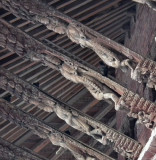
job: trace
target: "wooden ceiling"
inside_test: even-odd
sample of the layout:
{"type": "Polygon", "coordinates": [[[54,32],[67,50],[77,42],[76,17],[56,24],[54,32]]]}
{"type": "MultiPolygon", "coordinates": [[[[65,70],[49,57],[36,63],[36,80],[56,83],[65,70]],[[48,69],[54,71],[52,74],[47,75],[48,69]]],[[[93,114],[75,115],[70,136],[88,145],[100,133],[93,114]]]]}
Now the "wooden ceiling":
{"type": "MultiPolygon", "coordinates": [[[[20,57],[15,53],[10,52],[4,48],[0,48],[0,65],[27,81],[34,85],[39,85],[39,88],[45,92],[65,102],[104,123],[115,128],[115,112],[113,105],[110,101],[99,101],[93,98],[89,92],[80,84],[75,84],[67,80],[57,71],[41,65],[41,63],[29,61],[20,57]]],[[[129,0],[84,0],[86,1],[78,0],[45,0],[48,4],[56,8],[60,11],[106,36],[120,43],[124,43],[125,36],[127,36],[129,31],[131,17],[135,15],[135,10],[136,4],[129,0]]],[[[0,17],[34,37],[42,41],[52,42],[82,59],[93,66],[98,67],[100,60],[94,52],[89,49],[83,48],[72,42],[64,35],[57,34],[49,30],[40,24],[33,24],[30,22],[15,16],[1,7],[0,10],[0,17]]],[[[58,155],[54,155],[58,147],[51,144],[49,140],[44,140],[33,134],[28,130],[19,127],[5,120],[0,118],[0,137],[14,144],[28,148],[34,152],[49,160],[73,160],[73,157],[69,151],[65,151],[58,155]]],[[[53,113],[47,113],[32,105],[24,103],[22,100],[15,97],[11,97],[11,103],[15,105],[19,108],[31,114],[50,125],[54,126],[62,132],[69,131],[72,137],[92,146],[93,147],[112,157],[117,158],[117,154],[108,146],[103,146],[90,137],[68,126],[53,113]]],[[[1,89],[0,90],[0,97],[10,100],[9,93],[1,89]]]]}

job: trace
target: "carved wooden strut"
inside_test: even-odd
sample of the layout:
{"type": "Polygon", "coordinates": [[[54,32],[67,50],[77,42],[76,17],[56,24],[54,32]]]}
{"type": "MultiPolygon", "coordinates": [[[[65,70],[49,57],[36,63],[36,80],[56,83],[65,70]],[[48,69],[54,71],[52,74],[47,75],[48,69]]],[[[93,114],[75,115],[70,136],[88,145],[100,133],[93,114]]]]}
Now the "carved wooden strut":
{"type": "Polygon", "coordinates": [[[16,108],[4,100],[2,99],[0,99],[0,115],[1,117],[10,121],[20,126],[30,130],[35,134],[44,139],[49,138],[49,139],[53,145],[56,145],[69,150],[77,160],[114,160],[110,157],[109,157],[106,155],[80,142],[75,140],[63,133],[62,133],[54,128],[49,126],[28,114],[18,109],[14,109],[16,108]]]}
{"type": "MultiPolygon", "coordinates": [[[[148,87],[156,88],[156,64],[154,61],[146,59],[140,55],[117,43],[113,41],[108,38],[101,35],[100,34],[76,21],[52,8],[38,0],[1,0],[2,5],[16,15],[20,16],[25,19],[27,19],[33,22],[39,22],[46,26],[49,29],[60,34],[65,34],[74,42],[81,45],[82,47],[86,47],[90,48],[96,52],[97,54],[106,64],[115,68],[120,68],[125,71],[128,67],[131,71],[131,77],[140,83],[142,82],[146,82],[148,87]],[[109,47],[121,53],[129,59],[122,58],[120,60],[117,55],[108,48],[109,47]],[[151,61],[154,70],[150,70],[151,63],[150,65],[144,68],[141,64],[145,63],[147,61],[151,61]]],[[[145,1],[149,4],[155,3],[154,1],[145,1]]]]}
{"type": "Polygon", "coordinates": [[[27,58],[33,61],[38,61],[42,62],[43,65],[49,66],[49,67],[60,71],[64,77],[76,83],[80,83],[84,85],[95,98],[99,100],[107,99],[111,99],[115,102],[115,107],[117,103],[119,98],[118,97],[114,92],[105,85],[103,84],[96,78],[98,73],[97,73],[80,64],[76,64],[73,60],[55,51],[50,49],[44,45],[34,39],[31,38],[13,27],[9,26],[5,22],[1,20],[0,28],[2,29],[0,32],[0,39],[1,37],[0,44],[1,46],[7,48],[12,52],[16,53],[20,56],[27,58]],[[90,74],[88,71],[90,70],[90,74]]]}
{"type": "Polygon", "coordinates": [[[37,107],[38,107],[48,112],[52,112],[54,111],[57,115],[57,116],[66,121],[66,123],[70,125],[70,126],[83,132],[91,136],[103,144],[111,144],[113,149],[124,156],[125,156],[131,159],[137,159],[142,149],[142,146],[137,142],[115,130],[110,128],[107,126],[96,121],[88,116],[73,108],[61,102],[55,98],[51,97],[48,96],[36,88],[32,86],[28,83],[22,80],[8,71],[2,68],[0,68],[0,80],[1,82],[0,87],[9,92],[15,96],[23,100],[28,103],[33,104],[37,107]]]}
{"type": "MultiPolygon", "coordinates": [[[[103,76],[97,72],[72,59],[71,60],[70,55],[66,56],[63,54],[54,50],[29,36],[20,31],[20,30],[10,26],[9,24],[1,20],[0,29],[0,37],[1,37],[0,41],[0,45],[9,49],[10,51],[15,52],[20,56],[27,58],[34,61],[38,61],[42,62],[43,65],[47,65],[51,68],[56,69],[60,71],[64,77],[76,83],[82,83],[90,92],[95,98],[99,100],[108,99],[112,99],[115,103],[115,109],[118,110],[124,108],[122,107],[126,107],[127,113],[135,113],[133,114],[128,114],[129,116],[140,119],[143,119],[144,116],[146,120],[148,116],[148,121],[143,120],[139,120],[147,126],[151,128],[156,121],[155,119],[156,113],[155,109],[152,111],[148,112],[144,110],[141,108],[134,111],[133,107],[129,104],[129,105],[125,104],[127,103],[125,99],[124,100],[124,104],[126,105],[123,105],[123,99],[122,101],[118,100],[122,98],[125,94],[125,88],[111,80],[103,76]],[[143,112],[144,113],[142,116],[138,116],[143,112]]],[[[153,108],[156,108],[154,103],[150,103],[155,107],[153,108]]],[[[139,99],[143,99],[140,96],[139,99]]],[[[135,98],[135,93],[134,96],[135,98]]]]}

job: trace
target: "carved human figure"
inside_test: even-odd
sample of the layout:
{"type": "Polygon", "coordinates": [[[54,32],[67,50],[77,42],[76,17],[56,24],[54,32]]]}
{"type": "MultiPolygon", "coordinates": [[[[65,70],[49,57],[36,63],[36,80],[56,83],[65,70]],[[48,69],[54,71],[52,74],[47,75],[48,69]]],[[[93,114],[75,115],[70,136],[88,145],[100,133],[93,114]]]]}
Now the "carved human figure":
{"type": "Polygon", "coordinates": [[[79,26],[71,23],[72,24],[68,24],[61,20],[57,18],[53,17],[48,17],[36,16],[36,20],[45,25],[48,29],[60,34],[65,34],[74,42],[81,45],[82,48],[86,47],[90,48],[95,51],[100,58],[108,65],[115,68],[120,68],[124,70],[128,68],[127,67],[131,64],[127,65],[128,62],[127,59],[125,64],[125,60],[121,61],[118,58],[115,54],[115,53],[111,51],[107,48],[98,43],[95,38],[91,38],[86,35],[84,30],[79,26]]]}
{"type": "Polygon", "coordinates": [[[117,104],[119,99],[117,95],[110,90],[105,86],[97,80],[91,76],[84,73],[80,72],[78,68],[77,69],[68,65],[64,63],[60,68],[60,70],[63,76],[69,80],[73,81],[75,83],[80,83],[84,85],[95,98],[99,100],[110,99],[115,102],[115,107],[118,111],[118,108],[116,108],[117,104]],[[108,92],[108,93],[105,92],[109,91],[108,92]]]}
{"type": "Polygon", "coordinates": [[[63,109],[60,105],[56,105],[54,108],[55,113],[56,113],[59,118],[65,120],[68,125],[72,126],[72,127],[81,131],[87,133],[90,131],[90,126],[86,123],[80,119],[81,118],[77,116],[79,115],[75,115],[76,113],[74,114],[68,110],[63,109]]]}
{"type": "Polygon", "coordinates": [[[97,42],[95,38],[90,38],[85,35],[85,31],[79,26],[77,26],[74,24],[69,24],[67,27],[66,33],[69,38],[74,42],[81,45],[81,47],[86,47],[90,48],[95,51],[100,58],[108,65],[112,67],[117,68],[121,67],[122,68],[126,66],[128,62],[125,63],[125,59],[124,61],[120,61],[116,55],[111,51],[107,48],[103,46],[99,43],[97,42]]]}
{"type": "Polygon", "coordinates": [[[156,11],[156,0],[132,0],[139,3],[146,4],[151,8],[156,11]]]}
{"type": "Polygon", "coordinates": [[[142,62],[138,63],[134,70],[132,68],[131,77],[131,78],[139,82],[139,83],[143,82],[146,83],[149,88],[155,88],[156,91],[156,73],[155,71],[156,63],[151,62],[153,61],[148,61],[148,59],[142,62]],[[152,69],[151,67],[152,65],[152,69]]]}

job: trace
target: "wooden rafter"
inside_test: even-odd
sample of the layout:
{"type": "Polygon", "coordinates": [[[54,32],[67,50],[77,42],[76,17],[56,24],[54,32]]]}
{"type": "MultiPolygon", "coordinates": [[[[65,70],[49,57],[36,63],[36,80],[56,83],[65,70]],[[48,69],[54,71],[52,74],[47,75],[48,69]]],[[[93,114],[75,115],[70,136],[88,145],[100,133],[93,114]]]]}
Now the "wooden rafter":
{"type": "Polygon", "coordinates": [[[13,106],[4,100],[2,99],[0,99],[1,102],[0,107],[0,113],[1,117],[10,121],[20,126],[30,130],[35,134],[36,134],[42,138],[44,139],[48,138],[51,140],[52,144],[57,145],[66,149],[69,149],[76,158],[80,156],[85,157],[89,156],[100,160],[113,160],[113,159],[98,151],[80,142],[75,140],[67,135],[59,131],[54,128],[49,126],[28,114],[18,109],[15,109],[14,106],[13,106]]]}
{"type": "MultiPolygon", "coordinates": [[[[113,129],[95,120],[81,112],[73,108],[53,97],[50,97],[46,94],[36,88],[32,86],[28,83],[22,80],[15,75],[14,75],[2,68],[1,69],[0,73],[1,83],[1,87],[5,90],[9,91],[11,94],[16,95],[16,97],[23,99],[25,102],[36,105],[36,107],[40,107],[42,109],[46,111],[51,112],[53,111],[55,107],[61,109],[65,114],[69,114],[69,117],[74,118],[74,121],[78,121],[78,124],[70,124],[67,120],[69,119],[64,119],[67,123],[73,127],[83,132],[88,133],[88,131],[86,130],[89,126],[90,127],[94,130],[99,129],[106,134],[105,138],[114,143],[114,150],[126,156],[137,157],[142,149],[142,146],[137,142],[128,137],[113,129]],[[80,128],[79,123],[80,123],[87,127],[87,128],[80,128]],[[121,149],[126,147],[127,148],[127,152],[123,149],[121,149]],[[129,150],[134,151],[130,153],[129,155],[129,150]]],[[[61,119],[60,114],[59,116],[57,112],[56,113],[61,119]]],[[[101,142],[105,144],[105,141],[101,142]]],[[[95,139],[97,138],[93,136],[95,139]]]]}

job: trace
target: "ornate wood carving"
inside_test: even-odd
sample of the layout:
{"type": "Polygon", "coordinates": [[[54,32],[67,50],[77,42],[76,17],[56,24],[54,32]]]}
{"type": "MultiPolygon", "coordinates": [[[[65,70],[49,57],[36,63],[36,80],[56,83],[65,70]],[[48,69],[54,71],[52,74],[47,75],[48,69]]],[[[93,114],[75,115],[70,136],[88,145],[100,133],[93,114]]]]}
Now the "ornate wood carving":
{"type": "Polygon", "coordinates": [[[17,14],[32,21],[36,21],[41,23],[45,25],[49,29],[60,34],[65,34],[74,42],[81,45],[82,47],[86,47],[90,48],[96,52],[97,54],[106,64],[115,68],[123,67],[127,66],[127,61],[126,59],[126,63],[118,58],[116,54],[107,48],[106,49],[105,44],[98,43],[96,40],[96,37],[93,36],[78,25],[74,23],[70,23],[60,18],[55,17],[51,17],[51,12],[55,12],[55,10],[51,9],[49,6],[38,1],[29,1],[31,0],[23,1],[16,1],[16,0],[13,2],[9,0],[2,2],[7,8],[11,9],[13,13],[17,15],[17,14]],[[40,6],[39,8],[36,6],[40,6]],[[43,14],[43,10],[45,11],[43,14]],[[35,7],[30,7],[33,6],[35,7]]]}
{"type": "MultiPolygon", "coordinates": [[[[40,42],[25,34],[18,29],[16,29],[7,23],[1,20],[1,24],[0,37],[1,35],[0,44],[1,46],[9,48],[10,51],[18,53],[21,56],[23,56],[30,59],[34,61],[39,61],[43,64],[55,69],[59,70],[64,77],[74,82],[75,83],[79,83],[83,84],[96,99],[101,100],[110,98],[111,99],[115,102],[115,109],[117,110],[121,109],[123,105],[119,102],[118,104],[119,98],[115,93],[116,92],[121,95],[125,94],[124,93],[124,87],[103,76],[97,72],[70,58],[61,53],[51,49],[52,48],[48,47],[40,42]],[[20,50],[20,53],[17,51],[20,50]],[[110,87],[111,89],[107,88],[110,87]],[[13,47],[8,47],[11,46],[13,47]]],[[[145,81],[147,75],[149,74],[148,70],[150,70],[152,75],[155,75],[155,64],[153,61],[147,60],[142,63],[140,63],[141,67],[137,66],[137,69],[136,69],[134,74],[136,74],[138,80],[142,78],[141,76],[139,77],[141,71],[143,72],[145,76],[143,77],[145,81]]],[[[149,76],[152,78],[148,82],[147,84],[152,84],[154,83],[152,77],[153,76],[149,76]]],[[[138,113],[142,113],[142,110],[138,111],[136,112],[138,113]]],[[[154,119],[151,121],[151,123],[155,123],[154,119]]],[[[134,117],[134,115],[130,114],[128,115],[134,117]]],[[[33,102],[36,103],[38,102],[33,102]]],[[[150,125],[145,125],[148,126],[150,125]]]]}
{"type": "MultiPolygon", "coordinates": [[[[125,66],[129,67],[131,70],[131,75],[132,79],[139,81],[137,82],[142,82],[141,78],[138,77],[145,77],[144,73],[142,72],[137,73],[138,67],[138,66],[144,59],[143,57],[139,55],[125,47],[103,36],[83,25],[75,21],[59,12],[45,4],[42,3],[38,1],[33,1],[27,0],[23,1],[19,0],[20,1],[14,0],[15,1],[6,0],[8,1],[2,0],[2,4],[7,8],[11,10],[14,14],[21,16],[23,18],[28,19],[34,22],[35,21],[39,22],[47,26],[47,28],[56,32],[60,34],[65,34],[74,42],[86,47],[93,49],[106,64],[116,68],[120,67],[120,68],[125,70],[125,66]],[[123,61],[118,59],[117,55],[116,55],[105,46],[109,46],[114,49],[122,53],[129,58],[129,59],[123,60],[123,61]],[[131,65],[130,66],[130,58],[135,64],[131,65]],[[39,8],[37,7],[35,6],[39,6],[39,8]],[[30,7],[33,6],[35,7],[30,7]]],[[[156,75],[152,73],[151,72],[150,70],[146,68],[150,74],[150,78],[148,79],[147,86],[155,88],[156,82],[156,75]]],[[[152,63],[154,63],[153,60],[152,63]]]]}
{"type": "Polygon", "coordinates": [[[106,144],[111,144],[113,149],[115,150],[124,156],[126,156],[133,159],[136,159],[141,151],[142,147],[139,143],[120,133],[113,129],[112,129],[105,125],[93,119],[79,111],[63,103],[55,98],[51,97],[49,97],[36,88],[32,86],[28,83],[22,80],[21,79],[2,68],[0,68],[0,87],[8,91],[12,94],[24,100],[25,102],[33,104],[42,109],[49,112],[53,112],[54,111],[57,115],[57,116],[66,121],[66,123],[73,127],[74,128],[79,130],[91,136],[101,143],[105,145],[106,144]]]}
{"type": "Polygon", "coordinates": [[[138,64],[132,74],[132,78],[136,80],[141,83],[142,82],[147,83],[147,86],[150,88],[155,88],[156,91],[156,62],[153,61],[149,59],[145,59],[140,62],[138,64]]]}
{"type": "Polygon", "coordinates": [[[8,24],[5,22],[1,20],[1,24],[0,39],[1,37],[0,45],[9,49],[10,51],[15,52],[20,56],[27,58],[34,61],[38,61],[42,62],[43,65],[46,65],[54,69],[60,70],[60,71],[64,77],[76,83],[80,83],[84,85],[96,99],[100,100],[107,99],[112,99],[117,105],[118,97],[111,89],[109,89],[105,84],[101,83],[99,79],[97,80],[97,76],[101,78],[100,79],[105,79],[99,73],[94,71],[87,67],[86,67],[82,64],[76,62],[72,59],[61,54],[56,51],[54,51],[44,45],[38,41],[30,37],[19,30],[12,27],[8,24]],[[8,30],[5,33],[4,30],[8,30]],[[45,54],[45,52],[47,53],[49,54],[45,54]]]}
{"type": "Polygon", "coordinates": [[[108,87],[103,84],[95,78],[90,75],[86,72],[82,72],[84,71],[80,68],[79,67],[75,68],[72,67],[67,64],[63,64],[60,68],[60,70],[63,76],[67,79],[72,81],[76,83],[80,83],[84,85],[95,98],[99,100],[109,99],[113,100],[115,104],[115,109],[117,104],[117,103],[119,99],[117,95],[111,91],[108,87]]]}
{"type": "Polygon", "coordinates": [[[47,125],[41,121],[22,111],[18,109],[14,108],[14,106],[13,106],[4,100],[2,99],[0,99],[0,116],[18,125],[19,126],[26,128],[30,130],[35,134],[36,134],[42,138],[44,139],[49,138],[52,143],[53,144],[69,150],[74,156],[77,160],[113,160],[113,159],[94,149],[80,142],[75,140],[67,135],[63,133],[62,133],[54,128],[47,125]]]}
{"type": "Polygon", "coordinates": [[[119,102],[117,102],[121,105],[119,106],[123,106],[123,109],[126,109],[128,113],[128,116],[135,118],[137,118],[141,123],[145,124],[145,126],[149,128],[153,128],[155,123],[156,123],[156,104],[141,97],[139,95],[127,90],[125,90],[125,92],[120,98],[119,102]]]}
{"type": "MultiPolygon", "coordinates": [[[[51,49],[50,46],[48,47],[40,42],[34,39],[20,31],[21,30],[16,29],[5,22],[1,20],[1,29],[0,33],[1,33],[0,45],[8,48],[12,51],[19,52],[15,50],[17,49],[15,48],[23,48],[19,50],[22,52],[18,55],[21,55],[26,58],[28,58],[34,61],[39,61],[43,63],[41,64],[47,65],[52,68],[59,70],[64,77],[74,82],[75,83],[80,83],[84,85],[95,98],[99,100],[108,99],[112,99],[115,103],[115,109],[117,110],[121,109],[123,105],[119,102],[118,104],[119,98],[115,92],[122,96],[124,93],[125,88],[109,79],[103,76],[97,72],[70,58],[61,53],[51,49]],[[8,44],[12,45],[14,46],[10,49],[8,44]],[[19,47],[16,46],[21,46],[19,47]]],[[[153,61],[147,60],[144,63],[140,63],[142,69],[145,74],[149,74],[147,70],[146,69],[150,70],[153,75],[155,74],[155,64],[153,61]]],[[[138,69],[134,72],[138,72],[138,77],[139,75],[139,66],[137,67],[138,69]]],[[[151,84],[153,79],[151,77],[151,81],[148,81],[148,84],[151,84]]],[[[138,113],[142,113],[143,110],[142,110],[135,112],[138,113]]],[[[152,121],[151,122],[151,124],[155,122],[154,118],[152,121]]],[[[135,117],[130,114],[128,115],[130,116],[135,117]]],[[[36,103],[38,102],[34,102],[32,103],[36,103]]],[[[148,126],[150,125],[145,125],[148,126]]]]}
{"type": "MultiPolygon", "coordinates": [[[[25,160],[48,160],[45,158],[43,158],[38,155],[37,155],[33,152],[25,148],[18,147],[0,138],[0,159],[3,160],[22,160],[20,159],[25,160]]],[[[3,100],[2,105],[5,103],[3,100]]]]}
{"type": "MultiPolygon", "coordinates": [[[[136,53],[121,45],[113,41],[108,38],[103,36],[89,28],[76,21],[52,8],[45,4],[40,1],[20,0],[2,0],[2,5],[7,9],[11,10],[14,14],[22,17],[23,18],[28,19],[34,22],[39,22],[43,24],[49,29],[60,34],[65,34],[74,42],[81,45],[82,47],[86,47],[90,48],[96,52],[97,54],[106,64],[116,68],[120,68],[124,70],[128,67],[131,71],[131,76],[134,80],[138,80],[138,82],[142,82],[139,79],[136,71],[140,62],[144,61],[144,58],[136,53]],[[128,59],[122,58],[124,59],[119,59],[117,55],[113,52],[109,50],[107,46],[111,47],[119,52],[124,54],[128,59]],[[130,59],[131,61],[134,64],[130,64],[130,59]]],[[[149,69],[148,71],[150,74],[151,79],[150,77],[148,80],[147,85],[154,88],[156,84],[156,75],[152,73],[149,69]],[[152,80],[152,85],[151,83],[152,80]]],[[[152,4],[156,2],[153,1],[148,1],[148,4],[152,4]]],[[[140,73],[142,77],[144,77],[144,73],[142,72],[138,72],[140,73]]],[[[153,60],[152,63],[154,63],[153,60]]]]}

